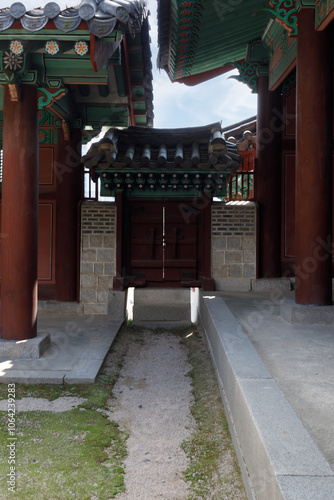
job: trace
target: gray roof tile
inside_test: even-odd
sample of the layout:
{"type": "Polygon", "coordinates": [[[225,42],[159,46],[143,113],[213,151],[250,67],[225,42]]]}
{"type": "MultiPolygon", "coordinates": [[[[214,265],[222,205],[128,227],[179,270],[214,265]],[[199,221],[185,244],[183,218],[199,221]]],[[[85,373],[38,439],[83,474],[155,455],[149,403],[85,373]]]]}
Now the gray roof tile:
{"type": "Polygon", "coordinates": [[[49,2],[42,7],[37,7],[38,2],[36,2],[36,8],[27,10],[25,2],[11,2],[8,0],[8,7],[0,9],[0,32],[9,29],[15,21],[19,19],[21,21],[22,27],[32,32],[38,31],[44,27],[48,22],[53,20],[57,28],[64,32],[75,31],[82,21],[88,21],[89,28],[92,33],[99,37],[107,36],[116,28],[128,26],[131,33],[139,32],[143,21],[147,14],[145,3],[143,0],[82,0],[77,6],[64,9],[61,8],[62,2],[49,2]]]}

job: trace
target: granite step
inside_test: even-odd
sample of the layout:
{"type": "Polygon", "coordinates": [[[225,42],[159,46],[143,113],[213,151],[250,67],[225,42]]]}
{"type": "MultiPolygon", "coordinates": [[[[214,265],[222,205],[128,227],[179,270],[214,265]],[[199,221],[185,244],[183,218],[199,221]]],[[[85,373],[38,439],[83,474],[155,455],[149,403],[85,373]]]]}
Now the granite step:
{"type": "Polygon", "coordinates": [[[163,289],[135,289],[134,295],[133,320],[134,324],[141,324],[145,326],[158,327],[161,323],[161,327],[167,327],[168,322],[168,327],[179,326],[185,326],[191,324],[190,309],[190,291],[187,289],[183,290],[163,289]]]}

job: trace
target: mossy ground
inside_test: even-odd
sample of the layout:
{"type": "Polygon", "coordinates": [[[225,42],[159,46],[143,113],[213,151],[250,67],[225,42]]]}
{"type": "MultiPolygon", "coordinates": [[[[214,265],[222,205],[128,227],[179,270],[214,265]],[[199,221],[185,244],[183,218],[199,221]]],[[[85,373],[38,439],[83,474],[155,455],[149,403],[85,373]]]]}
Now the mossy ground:
{"type": "MultiPolygon", "coordinates": [[[[7,449],[8,437],[6,412],[0,412],[0,499],[15,497],[20,500],[60,500],[72,498],[95,500],[111,499],[124,489],[124,460],[127,453],[126,446],[127,434],[123,432],[100,411],[108,408],[114,384],[118,377],[129,343],[140,341],[140,329],[132,326],[123,328],[117,337],[94,385],[59,386],[47,385],[31,386],[16,384],[16,400],[25,397],[39,397],[54,400],[62,396],[73,396],[85,398],[86,402],[76,409],[59,413],[35,411],[17,413],[16,418],[17,441],[16,446],[16,493],[8,492],[6,479],[9,469],[7,449]]],[[[188,375],[192,378],[193,396],[192,414],[196,422],[196,430],[188,441],[183,444],[183,449],[189,458],[189,468],[183,473],[191,488],[189,499],[242,500],[246,497],[215,375],[201,328],[193,328],[174,330],[188,351],[188,360],[193,368],[188,375]]],[[[7,385],[0,386],[0,399],[7,399],[7,385]]]]}
{"type": "MultiPolygon", "coordinates": [[[[122,341],[116,339],[94,385],[31,385],[15,384],[16,400],[26,397],[45,398],[51,401],[63,396],[69,396],[85,398],[85,402],[75,409],[58,413],[34,411],[16,413],[16,482],[15,493],[8,491],[6,476],[9,472],[7,444],[8,445],[7,412],[0,412],[0,499],[16,498],[22,500],[66,500],[70,498],[88,500],[112,499],[118,493],[124,490],[124,470],[123,463],[127,453],[126,446],[127,433],[123,432],[99,410],[107,409],[114,384],[117,379],[127,348],[122,341]]],[[[7,385],[0,385],[0,399],[7,399],[7,385]]]]}
{"type": "Polygon", "coordinates": [[[189,458],[190,464],[185,473],[185,477],[190,483],[192,492],[188,500],[192,500],[200,498],[216,500],[226,499],[231,500],[239,500],[247,498],[228,425],[218,385],[202,329],[195,328],[183,337],[182,343],[188,348],[188,360],[193,368],[188,375],[192,378],[193,394],[193,403],[191,411],[198,427],[189,440],[183,443],[183,449],[189,458]]]}
{"type": "MultiPolygon", "coordinates": [[[[16,419],[17,430],[16,463],[17,474],[16,479],[15,497],[22,499],[65,499],[72,498],[89,499],[93,498],[104,499],[112,498],[120,491],[124,489],[124,471],[122,465],[122,461],[126,455],[126,436],[120,432],[117,426],[95,410],[77,409],[59,413],[32,411],[19,413],[16,419]]],[[[2,498],[9,498],[5,491],[6,487],[6,475],[9,470],[5,453],[3,453],[0,462],[1,475],[0,484],[2,498]]],[[[7,442],[6,421],[6,416],[2,416],[0,439],[4,450],[7,442]]]]}

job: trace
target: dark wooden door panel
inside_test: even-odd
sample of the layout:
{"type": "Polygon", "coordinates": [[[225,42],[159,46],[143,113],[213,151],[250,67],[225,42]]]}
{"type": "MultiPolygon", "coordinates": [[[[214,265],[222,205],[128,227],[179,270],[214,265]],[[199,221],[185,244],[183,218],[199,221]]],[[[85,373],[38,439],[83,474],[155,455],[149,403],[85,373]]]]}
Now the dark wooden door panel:
{"type": "Polygon", "coordinates": [[[167,283],[171,286],[181,286],[181,281],[189,279],[195,280],[197,276],[197,219],[185,220],[180,209],[180,203],[171,201],[138,202],[130,203],[129,211],[130,233],[130,260],[129,264],[130,280],[136,282],[136,280],[144,281],[148,284],[159,286],[167,283]]]}

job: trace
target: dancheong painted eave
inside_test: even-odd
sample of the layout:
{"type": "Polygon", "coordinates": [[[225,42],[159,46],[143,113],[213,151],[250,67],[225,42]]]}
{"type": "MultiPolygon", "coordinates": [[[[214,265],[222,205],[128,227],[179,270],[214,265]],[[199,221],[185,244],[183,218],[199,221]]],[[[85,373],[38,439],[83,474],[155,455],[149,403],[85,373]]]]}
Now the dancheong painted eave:
{"type": "Polygon", "coordinates": [[[269,7],[269,3],[262,0],[257,0],[238,2],[228,2],[217,0],[158,0],[158,22],[159,28],[158,39],[159,45],[158,66],[166,70],[172,80],[179,80],[211,72],[212,76],[216,76],[215,70],[221,68],[220,72],[224,72],[224,68],[227,64],[226,70],[231,70],[229,63],[243,60],[246,55],[246,48],[248,43],[255,39],[260,38],[270,18],[265,9],[269,7]]]}
{"type": "MultiPolygon", "coordinates": [[[[7,69],[9,58],[13,64],[9,71],[14,72],[20,84],[37,84],[39,88],[59,90],[63,88],[67,95],[51,105],[52,110],[58,118],[69,120],[74,123],[80,120],[82,125],[99,128],[101,123],[107,123],[114,126],[126,127],[132,125],[153,126],[153,99],[151,54],[149,38],[149,13],[143,0],[60,0],[56,2],[43,2],[39,0],[27,0],[20,2],[12,2],[8,0],[8,7],[0,9],[0,85],[6,85],[8,80],[7,69]],[[13,66],[14,60],[22,59],[23,66],[19,73],[13,66]],[[54,108],[68,108],[66,101],[72,101],[72,113],[54,108]]],[[[2,120],[3,86],[0,90],[0,129],[2,120]]]]}

